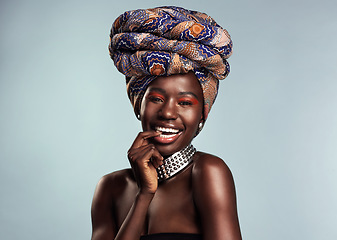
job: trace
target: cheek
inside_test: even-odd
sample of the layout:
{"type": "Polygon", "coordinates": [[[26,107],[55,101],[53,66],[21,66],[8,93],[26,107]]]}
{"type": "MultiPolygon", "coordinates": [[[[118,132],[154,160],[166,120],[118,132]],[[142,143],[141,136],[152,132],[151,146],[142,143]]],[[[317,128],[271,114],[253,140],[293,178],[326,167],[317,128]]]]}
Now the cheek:
{"type": "Polygon", "coordinates": [[[156,106],[157,105],[145,100],[142,102],[140,113],[140,118],[142,126],[144,131],[149,130],[149,124],[151,121],[156,115],[156,110],[157,112],[156,106]]]}
{"type": "Polygon", "coordinates": [[[190,127],[192,131],[197,130],[199,124],[202,118],[202,110],[200,109],[192,111],[187,111],[184,115],[184,120],[185,124],[189,126],[190,127]]]}
{"type": "Polygon", "coordinates": [[[140,105],[140,115],[143,116],[144,115],[145,107],[146,109],[146,104],[145,95],[144,95],[140,105]]]}
{"type": "Polygon", "coordinates": [[[148,109],[147,106],[146,101],[144,98],[141,103],[140,114],[140,119],[143,130],[146,131],[147,128],[146,125],[148,121],[147,110],[148,109]]]}

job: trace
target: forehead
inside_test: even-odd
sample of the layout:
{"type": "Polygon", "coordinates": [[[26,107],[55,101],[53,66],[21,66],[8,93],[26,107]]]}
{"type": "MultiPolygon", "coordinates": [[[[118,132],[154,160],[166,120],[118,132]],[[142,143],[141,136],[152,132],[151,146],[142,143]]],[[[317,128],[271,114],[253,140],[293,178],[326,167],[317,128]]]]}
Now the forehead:
{"type": "Polygon", "coordinates": [[[193,72],[190,72],[186,74],[179,74],[167,76],[162,76],[157,78],[150,83],[147,90],[150,91],[153,89],[161,89],[168,93],[190,92],[194,93],[196,95],[201,98],[203,98],[203,95],[201,87],[199,82],[197,78],[193,72]]]}

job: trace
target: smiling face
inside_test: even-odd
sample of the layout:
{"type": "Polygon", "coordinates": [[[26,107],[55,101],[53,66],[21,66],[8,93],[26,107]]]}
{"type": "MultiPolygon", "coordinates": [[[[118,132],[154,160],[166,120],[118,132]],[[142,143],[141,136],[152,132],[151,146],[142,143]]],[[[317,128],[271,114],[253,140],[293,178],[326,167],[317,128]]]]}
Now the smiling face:
{"type": "Polygon", "coordinates": [[[161,154],[166,157],[180,150],[191,142],[197,131],[199,123],[202,122],[203,100],[203,93],[200,85],[193,71],[186,74],[180,74],[163,77],[159,77],[150,83],[146,91],[142,101],[140,114],[143,130],[146,131],[153,130],[162,132],[162,134],[156,137],[151,140],[161,154]]]}

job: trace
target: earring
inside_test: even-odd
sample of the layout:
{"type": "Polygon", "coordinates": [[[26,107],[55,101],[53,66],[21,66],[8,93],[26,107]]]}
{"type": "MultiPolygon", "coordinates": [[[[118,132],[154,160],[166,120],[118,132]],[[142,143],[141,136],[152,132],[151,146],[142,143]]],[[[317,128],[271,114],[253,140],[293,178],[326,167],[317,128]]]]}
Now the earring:
{"type": "Polygon", "coordinates": [[[140,114],[137,114],[136,116],[139,121],[140,119],[140,114]]]}
{"type": "Polygon", "coordinates": [[[202,122],[200,122],[198,126],[197,132],[196,132],[195,136],[197,136],[201,131],[203,127],[204,123],[202,122]]]}
{"type": "Polygon", "coordinates": [[[200,122],[198,128],[198,133],[202,130],[203,126],[203,122],[200,122]]]}

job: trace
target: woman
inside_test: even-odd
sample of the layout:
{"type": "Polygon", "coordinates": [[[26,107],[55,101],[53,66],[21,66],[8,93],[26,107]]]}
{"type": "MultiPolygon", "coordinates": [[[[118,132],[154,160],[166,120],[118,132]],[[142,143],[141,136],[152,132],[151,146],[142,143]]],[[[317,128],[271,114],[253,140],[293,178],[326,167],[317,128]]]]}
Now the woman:
{"type": "Polygon", "coordinates": [[[219,79],[223,79],[229,74],[229,66],[226,60],[232,53],[232,43],[228,33],[205,14],[176,7],[162,7],[146,10],[138,10],[126,12],[116,19],[111,31],[110,54],[120,72],[126,75],[127,91],[137,117],[141,122],[143,131],[138,134],[128,152],[128,158],[132,168],[111,173],[103,177],[97,185],[92,205],[93,240],[114,239],[118,240],[153,239],[241,239],[239,224],[237,214],[235,188],[230,170],[220,158],[206,153],[196,151],[191,144],[193,139],[201,130],[217,94],[219,79]]]}

